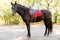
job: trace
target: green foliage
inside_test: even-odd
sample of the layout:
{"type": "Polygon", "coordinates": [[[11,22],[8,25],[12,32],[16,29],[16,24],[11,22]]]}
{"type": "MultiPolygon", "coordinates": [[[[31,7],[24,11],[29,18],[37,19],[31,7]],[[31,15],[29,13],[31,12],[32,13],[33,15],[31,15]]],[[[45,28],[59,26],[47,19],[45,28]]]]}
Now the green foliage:
{"type": "MultiPolygon", "coordinates": [[[[54,9],[55,10],[55,12],[53,15],[55,17],[55,16],[59,16],[59,14],[58,14],[58,10],[55,9],[56,8],[60,6],[60,0],[51,0],[49,1],[49,0],[10,0],[8,2],[5,1],[5,2],[3,0],[0,1],[0,10],[2,10],[2,11],[4,13],[3,16],[0,16],[0,18],[2,18],[3,21],[4,22],[4,24],[19,24],[19,23],[23,23],[22,19],[21,18],[18,14],[15,14],[15,16],[12,16],[12,12],[11,12],[11,3],[10,3],[12,1],[14,3],[15,1],[17,1],[17,3],[24,4],[25,6],[29,7],[29,6],[33,6],[35,2],[38,2],[39,5],[41,8],[49,8],[49,10],[54,9]],[[50,3],[50,4],[49,3],[50,3]],[[49,4],[49,5],[48,4],[49,4]],[[57,11],[57,12],[56,11],[57,11]]],[[[60,21],[58,20],[59,23],[60,21]]],[[[0,12],[2,14],[2,13],[0,12]]],[[[52,12],[52,11],[51,11],[52,12]]]]}
{"type": "Polygon", "coordinates": [[[14,21],[11,20],[10,19],[9,24],[14,24],[18,25],[19,24],[19,20],[12,20],[14,21]]]}
{"type": "Polygon", "coordinates": [[[58,19],[58,23],[60,23],[60,19],[58,19]]]}
{"type": "Polygon", "coordinates": [[[14,20],[13,23],[15,24],[19,24],[19,20],[14,20]]]}
{"type": "Polygon", "coordinates": [[[54,14],[54,16],[59,16],[58,12],[57,10],[54,14]]]}

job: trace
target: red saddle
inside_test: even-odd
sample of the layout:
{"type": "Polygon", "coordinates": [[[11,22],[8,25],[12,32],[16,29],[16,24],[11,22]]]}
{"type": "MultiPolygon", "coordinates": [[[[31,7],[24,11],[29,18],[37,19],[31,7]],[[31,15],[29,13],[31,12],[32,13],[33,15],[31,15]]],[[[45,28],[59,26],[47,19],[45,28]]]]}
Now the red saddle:
{"type": "MultiPolygon", "coordinates": [[[[39,10],[37,10],[34,14],[35,19],[36,18],[42,16],[42,12],[39,10]]],[[[28,7],[28,12],[31,17],[30,9],[28,7]]]]}
{"type": "Polygon", "coordinates": [[[42,12],[40,10],[36,10],[38,11],[34,13],[34,17],[36,18],[42,16],[42,12]]]}

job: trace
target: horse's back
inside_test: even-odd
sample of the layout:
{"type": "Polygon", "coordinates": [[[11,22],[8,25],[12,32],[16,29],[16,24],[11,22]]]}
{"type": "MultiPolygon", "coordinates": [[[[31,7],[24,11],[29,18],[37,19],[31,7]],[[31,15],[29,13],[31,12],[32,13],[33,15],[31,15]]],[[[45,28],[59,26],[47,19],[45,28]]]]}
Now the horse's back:
{"type": "Polygon", "coordinates": [[[50,14],[51,16],[51,12],[48,10],[47,9],[43,9],[42,11],[41,9],[42,13],[50,14]]]}

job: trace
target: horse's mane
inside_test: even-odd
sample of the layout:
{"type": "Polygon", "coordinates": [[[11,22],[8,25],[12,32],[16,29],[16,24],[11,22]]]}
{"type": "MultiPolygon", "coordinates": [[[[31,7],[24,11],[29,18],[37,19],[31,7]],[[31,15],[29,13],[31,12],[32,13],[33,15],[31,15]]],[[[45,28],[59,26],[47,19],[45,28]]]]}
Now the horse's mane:
{"type": "Polygon", "coordinates": [[[26,10],[27,9],[29,9],[25,6],[20,4],[17,4],[18,6],[26,10]]]}

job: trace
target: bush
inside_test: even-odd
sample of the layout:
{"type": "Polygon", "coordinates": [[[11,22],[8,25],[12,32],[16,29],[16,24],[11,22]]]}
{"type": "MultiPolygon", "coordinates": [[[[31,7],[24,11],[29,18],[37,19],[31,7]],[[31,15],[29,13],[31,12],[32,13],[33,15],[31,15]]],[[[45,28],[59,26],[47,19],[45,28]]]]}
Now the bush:
{"type": "Polygon", "coordinates": [[[9,24],[13,24],[18,25],[19,24],[19,20],[13,20],[15,21],[10,21],[9,24]]]}
{"type": "Polygon", "coordinates": [[[14,20],[13,23],[17,25],[19,24],[19,20],[14,20]]]}

